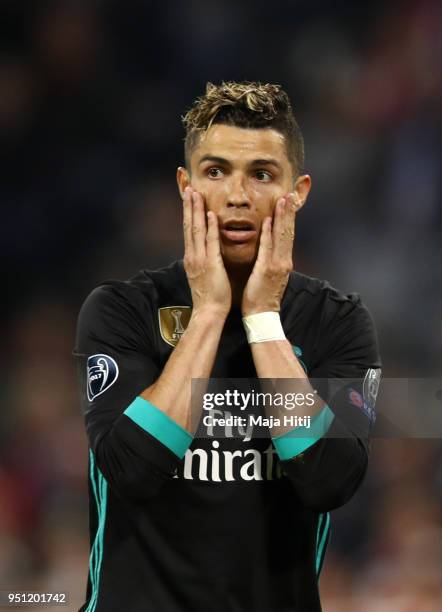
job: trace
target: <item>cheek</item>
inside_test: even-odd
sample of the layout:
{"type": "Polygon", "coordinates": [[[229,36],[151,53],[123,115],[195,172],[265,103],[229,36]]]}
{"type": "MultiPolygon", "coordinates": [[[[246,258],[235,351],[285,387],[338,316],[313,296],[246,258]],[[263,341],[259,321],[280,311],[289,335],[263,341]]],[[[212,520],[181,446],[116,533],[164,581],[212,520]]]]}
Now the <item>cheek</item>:
{"type": "Polygon", "coordinates": [[[202,195],[204,199],[206,205],[206,209],[217,213],[221,211],[226,201],[227,193],[226,187],[220,183],[222,182],[216,183],[215,182],[197,186],[195,184],[194,188],[198,190],[202,195]]]}
{"type": "Polygon", "coordinates": [[[256,211],[260,213],[263,217],[268,216],[272,216],[276,205],[277,200],[283,195],[280,189],[270,189],[266,190],[260,189],[255,189],[253,200],[256,211]]]}

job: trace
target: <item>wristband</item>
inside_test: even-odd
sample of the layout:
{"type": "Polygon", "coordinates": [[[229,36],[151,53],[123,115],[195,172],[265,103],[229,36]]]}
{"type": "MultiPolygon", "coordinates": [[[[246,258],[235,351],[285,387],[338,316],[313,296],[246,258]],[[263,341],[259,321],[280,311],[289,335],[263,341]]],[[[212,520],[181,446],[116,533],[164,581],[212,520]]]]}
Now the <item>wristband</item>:
{"type": "Polygon", "coordinates": [[[281,322],[279,312],[275,312],[265,312],[254,314],[247,316],[242,319],[249,344],[254,343],[266,342],[276,340],[285,340],[286,338],[281,322]]]}

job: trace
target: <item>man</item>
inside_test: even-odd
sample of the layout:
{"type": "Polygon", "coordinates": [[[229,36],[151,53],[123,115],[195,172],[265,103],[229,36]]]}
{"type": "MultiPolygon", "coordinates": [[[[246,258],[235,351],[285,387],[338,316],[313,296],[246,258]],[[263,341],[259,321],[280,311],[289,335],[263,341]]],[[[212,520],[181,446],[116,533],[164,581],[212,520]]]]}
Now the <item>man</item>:
{"type": "MultiPolygon", "coordinates": [[[[127,282],[109,282],[92,291],[79,315],[76,351],[79,360],[85,420],[90,446],[90,520],[91,552],[87,599],[81,610],[107,612],[123,610],[163,612],[200,611],[288,612],[320,610],[318,579],[329,534],[329,511],[345,503],[359,486],[367,466],[369,431],[380,366],[375,333],[369,314],[356,295],[342,295],[326,283],[291,271],[295,216],[307,199],[312,179],[302,172],[304,157],[303,140],[286,94],[279,86],[254,83],[226,83],[211,85],[186,115],[185,168],[178,168],[177,179],[183,203],[185,258],[159,271],[144,271],[127,282]],[[267,426],[267,437],[258,437],[247,419],[235,427],[209,424],[201,430],[202,406],[191,399],[192,379],[252,378],[293,380],[302,396],[314,399],[302,405],[303,425],[278,424],[271,408],[266,413],[275,418],[275,427],[267,426]],[[349,385],[336,386],[336,379],[356,379],[349,385]],[[318,394],[312,379],[326,381],[318,394]]],[[[235,416],[236,405],[230,410],[211,409],[210,415],[235,416]]]]}

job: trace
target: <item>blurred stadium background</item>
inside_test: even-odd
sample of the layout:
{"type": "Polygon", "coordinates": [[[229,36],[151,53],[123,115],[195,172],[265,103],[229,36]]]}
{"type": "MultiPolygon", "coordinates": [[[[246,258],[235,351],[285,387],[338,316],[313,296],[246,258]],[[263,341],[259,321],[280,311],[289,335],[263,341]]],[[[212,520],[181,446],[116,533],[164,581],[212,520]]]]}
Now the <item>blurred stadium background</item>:
{"type": "MultiPolygon", "coordinates": [[[[72,610],[77,610],[84,598],[88,565],[87,489],[87,445],[77,396],[72,350],[77,311],[89,291],[106,278],[127,278],[140,268],[164,265],[182,254],[180,203],[174,180],[176,166],[183,162],[181,116],[208,80],[251,79],[282,83],[289,93],[306,139],[307,169],[313,178],[312,196],[297,221],[296,269],[328,280],[340,289],[359,292],[373,313],[378,329],[386,377],[440,376],[442,361],[442,209],[441,205],[442,5],[436,0],[391,2],[241,1],[190,0],[183,2],[52,1],[3,0],[0,5],[1,242],[5,293],[1,301],[0,522],[0,589],[69,590],[72,610]]],[[[320,582],[325,612],[428,612],[442,609],[441,448],[437,440],[374,440],[369,473],[362,489],[346,507],[334,513],[334,529],[320,582]]]]}

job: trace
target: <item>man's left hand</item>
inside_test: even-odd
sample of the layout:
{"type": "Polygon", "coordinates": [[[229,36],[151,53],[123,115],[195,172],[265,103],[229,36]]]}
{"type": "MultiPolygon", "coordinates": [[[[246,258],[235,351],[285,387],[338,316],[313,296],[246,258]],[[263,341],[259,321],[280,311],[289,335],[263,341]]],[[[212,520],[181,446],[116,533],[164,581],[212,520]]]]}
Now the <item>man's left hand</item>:
{"type": "Polygon", "coordinates": [[[293,268],[293,261],[292,257],[294,237],[295,217],[296,210],[300,207],[299,196],[295,193],[288,193],[277,201],[274,212],[273,221],[271,217],[266,217],[263,222],[261,230],[260,243],[256,262],[244,290],[242,300],[242,315],[245,316],[257,313],[271,311],[279,312],[282,297],[288,282],[289,275],[293,268]]]}

